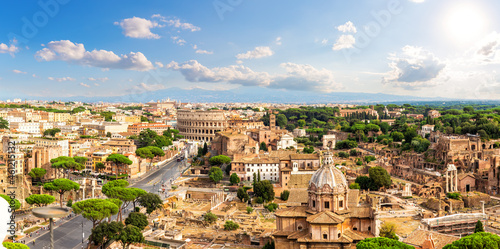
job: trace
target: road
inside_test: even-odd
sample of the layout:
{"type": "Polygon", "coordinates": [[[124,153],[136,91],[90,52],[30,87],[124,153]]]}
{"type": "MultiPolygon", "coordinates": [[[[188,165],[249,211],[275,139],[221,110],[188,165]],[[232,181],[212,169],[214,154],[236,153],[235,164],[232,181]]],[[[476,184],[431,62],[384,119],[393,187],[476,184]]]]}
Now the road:
{"type": "MultiPolygon", "coordinates": [[[[57,222],[54,231],[54,245],[55,249],[71,249],[82,248],[85,246],[82,242],[82,230],[86,240],[90,234],[92,223],[79,215],[66,222],[61,224],[61,221],[57,222]]],[[[183,166],[185,162],[177,162],[174,160],[168,163],[159,169],[142,179],[131,185],[131,187],[135,187],[143,189],[149,192],[159,194],[159,190],[163,182],[169,183],[180,175],[180,170],[183,166]]],[[[33,244],[33,238],[26,239],[26,244],[32,249],[46,249],[50,248],[50,235],[46,230],[37,237],[35,237],[35,244],[33,244]]],[[[127,213],[133,208],[129,205],[127,213]]],[[[117,219],[114,215],[111,219],[117,219]]],[[[162,193],[160,197],[164,197],[162,193]]],[[[124,213],[124,219],[126,216],[124,213]]]]}

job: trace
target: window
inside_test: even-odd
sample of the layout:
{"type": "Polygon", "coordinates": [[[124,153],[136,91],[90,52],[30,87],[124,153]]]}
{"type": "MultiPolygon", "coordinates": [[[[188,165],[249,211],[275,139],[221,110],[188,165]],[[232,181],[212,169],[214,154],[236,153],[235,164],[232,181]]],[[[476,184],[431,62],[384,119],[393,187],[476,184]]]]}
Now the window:
{"type": "Polygon", "coordinates": [[[340,200],[339,203],[339,207],[342,208],[343,208],[343,200],[340,200]]]}
{"type": "Polygon", "coordinates": [[[302,231],[303,228],[302,225],[299,225],[297,229],[299,230],[297,231],[302,231]]]}
{"type": "Polygon", "coordinates": [[[323,234],[323,239],[328,239],[328,235],[327,234],[323,234]]]}
{"type": "Polygon", "coordinates": [[[315,200],[312,201],[312,206],[315,207],[315,200]]]}
{"type": "Polygon", "coordinates": [[[325,202],[324,205],[325,209],[329,209],[330,207],[329,206],[329,202],[325,202]]]}
{"type": "Polygon", "coordinates": [[[341,236],[341,233],[338,233],[338,238],[342,237],[341,236]]]}

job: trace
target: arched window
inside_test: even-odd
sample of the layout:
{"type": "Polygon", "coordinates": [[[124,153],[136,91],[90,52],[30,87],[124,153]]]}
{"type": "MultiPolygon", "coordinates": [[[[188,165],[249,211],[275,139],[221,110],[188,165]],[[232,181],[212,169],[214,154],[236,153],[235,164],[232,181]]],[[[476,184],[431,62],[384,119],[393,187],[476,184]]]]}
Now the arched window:
{"type": "Polygon", "coordinates": [[[302,225],[298,225],[297,229],[299,230],[297,231],[302,231],[303,228],[302,225]]]}
{"type": "Polygon", "coordinates": [[[338,233],[338,237],[340,240],[341,234],[341,233],[338,233]]]}

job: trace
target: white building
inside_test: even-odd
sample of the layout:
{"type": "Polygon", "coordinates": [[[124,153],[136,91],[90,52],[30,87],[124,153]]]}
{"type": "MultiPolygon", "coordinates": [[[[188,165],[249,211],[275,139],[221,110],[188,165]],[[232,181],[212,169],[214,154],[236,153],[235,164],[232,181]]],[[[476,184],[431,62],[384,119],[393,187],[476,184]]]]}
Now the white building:
{"type": "Polygon", "coordinates": [[[38,134],[40,133],[40,124],[37,122],[11,122],[9,128],[17,130],[19,132],[31,133],[38,134]]]}
{"type": "Polygon", "coordinates": [[[305,137],[306,135],[306,131],[305,129],[301,129],[297,128],[293,130],[293,133],[294,137],[305,137]]]}
{"type": "Polygon", "coordinates": [[[279,158],[271,158],[263,160],[256,159],[249,162],[245,164],[245,169],[246,173],[245,178],[249,181],[253,181],[253,174],[256,174],[260,173],[261,180],[269,180],[273,182],[279,182],[279,173],[280,175],[279,166],[279,158]]]}
{"type": "Polygon", "coordinates": [[[423,137],[424,139],[427,133],[428,134],[429,134],[434,131],[434,127],[435,127],[434,125],[430,125],[426,124],[428,125],[423,125],[420,131],[418,131],[419,135],[423,137]]]}
{"type": "Polygon", "coordinates": [[[280,140],[277,141],[277,150],[284,149],[288,149],[286,148],[292,147],[295,149],[297,149],[297,143],[298,142],[294,141],[294,137],[290,134],[286,134],[282,136],[280,140]]]}
{"type": "Polygon", "coordinates": [[[10,123],[8,124],[15,122],[13,123],[18,122],[24,122],[25,120],[21,117],[8,116],[5,120],[6,120],[10,123]]]}

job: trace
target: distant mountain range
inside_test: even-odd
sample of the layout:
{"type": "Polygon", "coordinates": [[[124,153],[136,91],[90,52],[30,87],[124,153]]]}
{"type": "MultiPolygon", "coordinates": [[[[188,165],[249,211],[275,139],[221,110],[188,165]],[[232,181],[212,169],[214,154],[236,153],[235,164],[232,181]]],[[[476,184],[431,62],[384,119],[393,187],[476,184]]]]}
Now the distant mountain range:
{"type": "Polygon", "coordinates": [[[16,98],[28,99],[51,100],[94,102],[122,102],[126,103],[135,102],[140,102],[144,103],[153,100],[155,101],[168,98],[184,102],[205,103],[233,103],[237,102],[260,103],[293,103],[297,104],[346,103],[358,104],[381,103],[401,103],[453,100],[444,98],[429,98],[410,96],[374,93],[337,92],[327,93],[323,93],[300,91],[287,91],[256,87],[246,87],[229,90],[208,90],[197,88],[188,90],[179,88],[171,88],[154,91],[142,92],[122,96],[104,97],[90,97],[80,96],[56,98],[52,97],[44,97],[36,98],[27,96],[11,97],[11,99],[16,98]]]}

